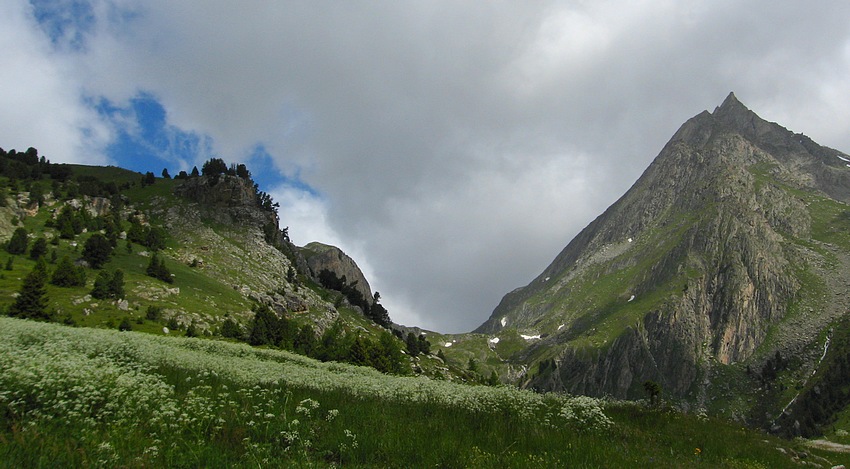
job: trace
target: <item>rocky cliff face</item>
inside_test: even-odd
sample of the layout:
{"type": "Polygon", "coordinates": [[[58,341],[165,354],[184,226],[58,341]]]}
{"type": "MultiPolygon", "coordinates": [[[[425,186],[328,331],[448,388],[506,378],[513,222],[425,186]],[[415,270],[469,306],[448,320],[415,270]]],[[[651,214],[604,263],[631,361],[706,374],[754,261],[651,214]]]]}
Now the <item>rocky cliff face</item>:
{"type": "Polygon", "coordinates": [[[831,273],[821,268],[843,248],[828,241],[822,226],[834,224],[850,203],[850,157],[758,117],[731,94],[713,113],[703,112],[684,123],[633,187],[619,200],[580,233],[532,283],[505,296],[492,315],[476,332],[496,335],[513,328],[533,340],[512,359],[532,364],[542,359],[556,360],[557,372],[528,376],[528,386],[597,395],[641,398],[643,381],[654,380],[673,396],[697,401],[705,399],[713,368],[747,362],[757,366],[764,355],[780,349],[787,354],[804,350],[842,309],[829,301],[801,319],[799,305],[819,303],[809,295],[809,287],[825,284],[824,277],[841,274],[842,262],[832,262],[831,273]],[[793,321],[804,321],[806,333],[791,333],[793,321]]]}
{"type": "Polygon", "coordinates": [[[334,273],[339,278],[345,277],[348,283],[355,283],[355,288],[367,299],[374,297],[370,285],[360,269],[352,258],[347,255],[339,248],[317,242],[313,242],[300,249],[301,253],[305,258],[311,274],[314,279],[318,280],[319,273],[323,270],[328,270],[334,273]]]}

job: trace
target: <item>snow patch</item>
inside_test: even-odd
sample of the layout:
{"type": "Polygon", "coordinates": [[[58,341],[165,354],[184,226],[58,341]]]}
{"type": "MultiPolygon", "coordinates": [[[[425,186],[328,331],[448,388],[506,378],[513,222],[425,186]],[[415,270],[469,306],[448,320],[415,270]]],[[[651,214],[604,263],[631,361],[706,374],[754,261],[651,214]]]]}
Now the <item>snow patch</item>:
{"type": "Polygon", "coordinates": [[[558,330],[561,330],[565,325],[566,324],[561,324],[558,326],[558,330]]]}
{"type": "Polygon", "coordinates": [[[535,335],[530,335],[520,334],[520,335],[523,339],[528,340],[540,339],[540,335],[539,334],[535,335]]]}
{"type": "Polygon", "coordinates": [[[629,302],[633,301],[635,299],[635,295],[631,295],[631,296],[628,301],[629,302]]]}
{"type": "Polygon", "coordinates": [[[633,241],[633,237],[632,239],[631,237],[627,239],[628,243],[632,243],[633,241]]]}
{"type": "Polygon", "coordinates": [[[550,277],[547,276],[544,280],[544,282],[546,282],[550,280],[550,277]]]}
{"type": "Polygon", "coordinates": [[[501,338],[495,337],[489,339],[489,343],[495,344],[499,343],[500,339],[501,338]]]}
{"type": "Polygon", "coordinates": [[[446,342],[444,345],[444,347],[451,347],[453,345],[452,342],[446,342]]]}
{"type": "Polygon", "coordinates": [[[164,334],[169,334],[170,331],[168,327],[164,327],[163,326],[162,331],[164,334]]]}
{"type": "Polygon", "coordinates": [[[500,321],[502,327],[505,327],[507,323],[507,319],[506,317],[502,317],[500,321]]]}
{"type": "Polygon", "coordinates": [[[850,159],[842,157],[843,156],[836,155],[836,157],[845,162],[846,162],[850,163],[850,159]]]}

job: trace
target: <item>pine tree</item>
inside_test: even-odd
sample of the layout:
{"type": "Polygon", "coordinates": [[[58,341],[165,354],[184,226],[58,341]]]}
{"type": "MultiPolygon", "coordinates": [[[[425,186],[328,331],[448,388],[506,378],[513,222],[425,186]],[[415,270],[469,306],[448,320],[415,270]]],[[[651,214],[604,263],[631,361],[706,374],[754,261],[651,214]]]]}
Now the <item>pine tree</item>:
{"type": "Polygon", "coordinates": [[[357,335],[354,340],[349,350],[348,359],[347,361],[352,364],[362,366],[370,366],[371,362],[369,358],[369,345],[367,344],[368,340],[364,339],[357,335]]]}
{"type": "Polygon", "coordinates": [[[419,342],[416,336],[412,332],[408,332],[406,339],[406,346],[408,354],[414,357],[418,356],[420,352],[419,347],[419,342]]]}
{"type": "Polygon", "coordinates": [[[221,328],[221,335],[226,338],[241,339],[242,337],[242,333],[241,329],[237,323],[233,319],[228,317],[223,321],[221,328]]]}
{"type": "Polygon", "coordinates": [[[65,255],[59,262],[50,280],[51,284],[62,287],[85,286],[86,280],[85,268],[75,266],[69,256],[65,255]]]}
{"type": "Polygon", "coordinates": [[[47,253],[47,242],[45,238],[42,237],[35,240],[30,250],[30,258],[35,261],[43,256],[47,253]]]}
{"type": "Polygon", "coordinates": [[[255,315],[248,341],[252,345],[276,345],[279,339],[277,336],[278,331],[277,316],[267,307],[262,305],[255,308],[255,315]]]}
{"type": "Polygon", "coordinates": [[[22,286],[18,296],[15,301],[9,308],[9,316],[29,319],[50,320],[51,316],[47,310],[48,301],[46,288],[47,278],[47,267],[43,259],[39,259],[31,272],[24,278],[22,286]]]}
{"type": "Polygon", "coordinates": [[[99,233],[96,233],[86,240],[82,256],[89,264],[92,268],[99,269],[108,261],[112,253],[113,247],[110,241],[103,235],[99,233]]]}
{"type": "Polygon", "coordinates": [[[313,357],[316,352],[318,341],[317,343],[317,338],[313,328],[310,324],[304,324],[299,330],[294,339],[293,344],[294,349],[297,353],[313,357]]]}
{"type": "Polygon", "coordinates": [[[132,324],[128,317],[124,317],[117,328],[121,331],[131,331],[132,329],[132,324]]]}
{"type": "Polygon", "coordinates": [[[11,238],[6,247],[7,251],[11,254],[21,254],[25,253],[28,245],[27,232],[26,228],[17,228],[14,232],[11,238]]]}
{"type": "Polygon", "coordinates": [[[341,321],[336,321],[323,333],[320,343],[320,348],[318,354],[318,358],[323,361],[340,361],[347,354],[345,335],[341,321]]]}
{"type": "Polygon", "coordinates": [[[378,339],[377,350],[380,355],[380,359],[373,358],[373,366],[380,371],[385,373],[400,374],[407,374],[410,370],[405,357],[402,353],[398,342],[392,333],[388,331],[382,331],[378,339]]]}
{"type": "Polygon", "coordinates": [[[148,266],[146,270],[146,274],[151,277],[158,279],[167,283],[173,283],[174,280],[165,264],[164,259],[161,259],[155,252],[152,256],[148,266]]]}
{"type": "Polygon", "coordinates": [[[113,273],[109,281],[108,286],[109,296],[112,298],[120,299],[124,298],[125,294],[124,283],[124,272],[120,269],[116,269],[113,273]]]}
{"type": "Polygon", "coordinates": [[[96,278],[94,282],[93,288],[91,292],[91,296],[97,299],[106,299],[110,297],[110,290],[111,276],[105,271],[101,271],[96,278]]]}
{"type": "Polygon", "coordinates": [[[418,338],[418,348],[419,352],[425,355],[430,355],[430,349],[431,345],[424,334],[420,334],[418,338]]]}

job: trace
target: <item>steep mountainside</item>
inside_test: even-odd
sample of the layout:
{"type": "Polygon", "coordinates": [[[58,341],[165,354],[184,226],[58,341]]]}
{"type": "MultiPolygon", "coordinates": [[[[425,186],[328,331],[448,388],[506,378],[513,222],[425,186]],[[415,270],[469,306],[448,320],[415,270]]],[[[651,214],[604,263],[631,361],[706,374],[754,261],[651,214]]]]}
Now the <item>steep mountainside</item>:
{"type": "Polygon", "coordinates": [[[324,270],[331,272],[341,279],[345,279],[348,284],[354,283],[354,288],[360,292],[364,298],[372,298],[373,296],[370,285],[362,272],[353,259],[346,254],[339,248],[318,242],[312,242],[298,250],[305,258],[311,274],[314,279],[318,279],[320,274],[324,270]]]}
{"type": "MultiPolygon", "coordinates": [[[[498,336],[520,332],[528,344],[508,360],[532,366],[523,384],[536,388],[621,397],[642,397],[647,379],[659,383],[667,395],[704,408],[754,396],[734,397],[733,383],[765,383],[761,371],[772,356],[794,357],[800,379],[816,365],[818,343],[822,345],[829,323],[846,312],[845,280],[850,272],[850,157],[758,117],[731,94],[713,113],[703,112],[684,123],[632,188],[579,234],[533,282],[506,295],[490,317],[476,332],[498,336]]],[[[788,393],[771,396],[779,403],[788,393]]]]}

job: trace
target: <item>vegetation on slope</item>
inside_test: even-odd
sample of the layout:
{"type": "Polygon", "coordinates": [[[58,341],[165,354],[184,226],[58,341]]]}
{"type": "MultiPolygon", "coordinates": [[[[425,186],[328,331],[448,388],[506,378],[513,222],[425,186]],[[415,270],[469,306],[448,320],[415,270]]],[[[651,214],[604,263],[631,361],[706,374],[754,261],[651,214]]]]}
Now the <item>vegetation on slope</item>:
{"type": "Polygon", "coordinates": [[[370,297],[368,302],[336,297],[297,269],[286,231],[278,229],[277,204],[250,179],[250,173],[244,165],[228,165],[216,157],[203,164],[202,174],[157,178],[150,172],[143,175],[118,168],[52,164],[31,147],[24,153],[0,151],[0,212],[0,236],[5,221],[11,238],[7,246],[6,270],[0,273],[0,306],[14,316],[80,325],[193,336],[218,335],[259,345],[283,348],[319,358],[372,366],[384,372],[410,373],[410,362],[401,352],[405,344],[387,331],[391,324],[386,309],[370,297]]]}
{"type": "Polygon", "coordinates": [[[633,404],[619,404],[553,394],[543,395],[507,387],[466,386],[420,378],[387,376],[366,368],[316,361],[292,354],[217,341],[157,336],[111,330],[84,329],[0,317],[0,467],[51,466],[210,467],[314,465],[484,467],[687,467],[696,466],[738,468],[795,467],[794,458],[804,457],[828,466],[832,461],[784,441],[726,423],[633,404]]]}

